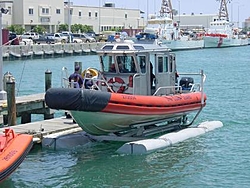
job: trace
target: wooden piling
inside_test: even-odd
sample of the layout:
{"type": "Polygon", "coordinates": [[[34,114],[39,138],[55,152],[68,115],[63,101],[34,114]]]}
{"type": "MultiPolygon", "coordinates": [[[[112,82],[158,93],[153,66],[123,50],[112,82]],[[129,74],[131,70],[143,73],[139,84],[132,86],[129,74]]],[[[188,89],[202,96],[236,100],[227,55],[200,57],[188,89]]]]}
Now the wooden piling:
{"type": "MultiPolygon", "coordinates": [[[[46,70],[45,75],[45,91],[46,91],[51,88],[52,84],[52,72],[50,70],[46,70]]],[[[52,109],[46,108],[44,110],[44,119],[47,120],[45,119],[50,119],[54,118],[54,111],[50,110],[52,109]]]]}
{"type": "Polygon", "coordinates": [[[45,91],[47,91],[50,87],[51,89],[52,83],[52,72],[50,70],[46,70],[45,75],[45,91]]]}
{"type": "Polygon", "coordinates": [[[75,71],[75,67],[78,66],[80,67],[79,72],[80,73],[82,73],[82,62],[75,62],[74,65],[74,69],[75,71]]]}
{"type": "Polygon", "coordinates": [[[15,90],[15,82],[13,81],[8,81],[6,84],[7,100],[8,117],[8,124],[9,126],[16,125],[16,107],[15,90]]]}

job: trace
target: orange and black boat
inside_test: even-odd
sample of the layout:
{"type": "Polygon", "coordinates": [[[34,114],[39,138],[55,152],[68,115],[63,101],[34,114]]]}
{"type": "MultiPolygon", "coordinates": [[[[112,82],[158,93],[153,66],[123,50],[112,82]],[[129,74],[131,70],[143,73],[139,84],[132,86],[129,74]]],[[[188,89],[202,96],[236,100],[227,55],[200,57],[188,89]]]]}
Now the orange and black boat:
{"type": "Polygon", "coordinates": [[[32,147],[33,143],[33,138],[31,135],[23,134],[16,134],[13,129],[6,128],[4,131],[4,134],[0,134],[0,182],[7,178],[22,162],[25,158],[29,152],[32,147]]]}
{"type": "MultiPolygon", "coordinates": [[[[67,83],[64,88],[52,88],[47,91],[45,97],[46,103],[50,108],[67,110],[82,129],[92,135],[104,135],[135,136],[141,137],[188,127],[192,124],[203,108],[206,104],[206,96],[203,90],[206,75],[201,71],[198,73],[177,73],[175,54],[164,48],[147,49],[143,46],[131,43],[113,43],[104,45],[102,49],[97,52],[99,56],[101,69],[89,68],[83,71],[84,82],[91,79],[93,84],[92,89],[80,88],[65,88],[74,84],[67,83]],[[187,120],[190,113],[194,113],[191,121],[187,120]],[[86,71],[93,78],[85,78],[86,71]]],[[[62,80],[69,80],[65,78],[62,80]]]]}

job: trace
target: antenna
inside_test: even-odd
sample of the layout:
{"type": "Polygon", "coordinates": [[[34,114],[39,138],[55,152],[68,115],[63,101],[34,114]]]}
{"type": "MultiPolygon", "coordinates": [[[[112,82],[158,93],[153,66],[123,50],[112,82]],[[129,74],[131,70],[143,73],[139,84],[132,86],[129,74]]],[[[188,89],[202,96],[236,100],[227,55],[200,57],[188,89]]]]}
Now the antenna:
{"type": "Polygon", "coordinates": [[[160,12],[160,16],[162,17],[166,16],[172,19],[173,19],[173,11],[172,7],[171,0],[162,0],[161,8],[160,12]]]}
{"type": "Polygon", "coordinates": [[[229,16],[227,6],[228,3],[231,3],[232,0],[217,0],[215,1],[220,1],[219,16],[219,18],[220,20],[224,18],[225,19],[228,21],[229,21],[229,16]]]}

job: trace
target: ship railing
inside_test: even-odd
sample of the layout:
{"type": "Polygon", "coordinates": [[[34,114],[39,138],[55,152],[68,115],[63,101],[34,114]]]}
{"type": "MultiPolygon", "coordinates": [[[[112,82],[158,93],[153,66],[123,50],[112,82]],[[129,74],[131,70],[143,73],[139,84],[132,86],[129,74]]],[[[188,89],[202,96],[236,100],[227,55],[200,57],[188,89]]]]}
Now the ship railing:
{"type": "Polygon", "coordinates": [[[70,87],[70,83],[68,79],[69,77],[68,75],[68,71],[67,67],[63,67],[61,73],[61,87],[65,88],[69,88],[70,87]]]}
{"type": "Polygon", "coordinates": [[[162,93],[164,93],[164,95],[171,95],[175,93],[182,93],[182,87],[180,86],[161,86],[163,87],[159,87],[154,93],[153,96],[162,95],[162,93]],[[163,92],[161,91],[166,91],[165,93],[163,92]],[[166,92],[168,91],[170,90],[170,92],[166,92]]]}
{"type": "MultiPolygon", "coordinates": [[[[103,75],[98,69],[94,68],[90,67],[92,68],[88,68],[85,70],[91,69],[96,71],[97,73],[98,71],[98,75],[95,76],[91,78],[88,78],[88,79],[93,81],[93,84],[92,89],[94,89],[101,90],[99,86],[98,87],[98,83],[102,83],[100,84],[103,85],[107,86],[107,88],[108,88],[110,92],[114,93],[114,91],[109,84],[103,75]]],[[[85,83],[85,78],[84,81],[85,83]]]]}
{"type": "MultiPolygon", "coordinates": [[[[205,75],[203,70],[201,70],[200,73],[183,73],[178,75],[200,75],[201,79],[200,77],[200,84],[195,84],[197,85],[201,85],[199,86],[199,90],[201,93],[201,106],[199,110],[196,114],[192,120],[187,126],[192,125],[195,120],[198,116],[202,110],[204,106],[204,96],[205,98],[204,89],[204,84],[206,79],[206,75],[205,75]]],[[[192,87],[194,87],[193,85],[192,87]]]]}

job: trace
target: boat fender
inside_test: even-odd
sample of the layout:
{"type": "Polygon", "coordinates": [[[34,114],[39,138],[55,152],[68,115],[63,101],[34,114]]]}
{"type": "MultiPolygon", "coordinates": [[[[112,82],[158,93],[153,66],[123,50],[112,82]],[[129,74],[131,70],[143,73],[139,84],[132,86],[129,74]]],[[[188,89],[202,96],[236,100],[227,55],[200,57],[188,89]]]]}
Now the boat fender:
{"type": "Polygon", "coordinates": [[[123,93],[126,89],[125,83],[123,79],[119,77],[112,77],[108,82],[108,84],[112,84],[111,85],[112,90],[116,92],[117,93],[123,93]],[[115,88],[118,88],[118,90],[113,89],[115,88]],[[120,84],[117,86],[116,83],[120,84]]]}
{"type": "Polygon", "coordinates": [[[205,121],[207,122],[203,122],[196,127],[192,127],[183,129],[179,131],[175,132],[168,133],[156,138],[147,139],[130,142],[126,143],[117,150],[118,153],[123,154],[143,154],[148,153],[171,146],[177,143],[179,143],[188,139],[196,137],[218,128],[223,127],[223,123],[220,121],[205,121]]]}

